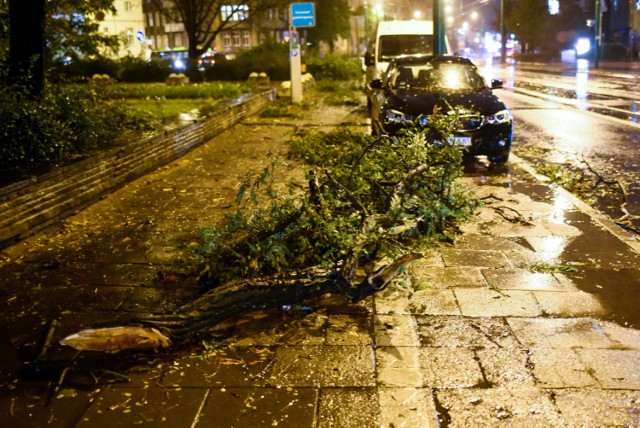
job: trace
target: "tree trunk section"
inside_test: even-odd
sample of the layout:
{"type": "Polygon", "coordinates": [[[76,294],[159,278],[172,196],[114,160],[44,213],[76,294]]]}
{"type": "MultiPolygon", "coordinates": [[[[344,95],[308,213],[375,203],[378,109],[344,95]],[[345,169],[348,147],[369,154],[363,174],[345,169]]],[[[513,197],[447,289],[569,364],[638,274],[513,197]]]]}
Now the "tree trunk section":
{"type": "Polygon", "coordinates": [[[42,95],[44,88],[44,51],[45,5],[44,0],[9,0],[10,36],[10,47],[9,64],[10,76],[13,82],[26,82],[32,95],[37,96],[42,95]]]}

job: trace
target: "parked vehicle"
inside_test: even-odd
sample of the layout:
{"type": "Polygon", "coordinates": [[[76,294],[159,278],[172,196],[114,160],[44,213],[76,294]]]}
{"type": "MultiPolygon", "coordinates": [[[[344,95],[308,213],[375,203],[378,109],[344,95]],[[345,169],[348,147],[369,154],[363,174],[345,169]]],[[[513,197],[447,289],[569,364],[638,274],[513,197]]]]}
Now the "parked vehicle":
{"type": "Polygon", "coordinates": [[[485,155],[493,165],[507,162],[512,144],[513,119],[508,107],[491,91],[502,87],[501,80],[493,80],[489,88],[476,67],[469,59],[457,56],[414,56],[394,59],[382,79],[374,79],[370,85],[372,89],[370,95],[372,130],[373,134],[383,134],[394,135],[401,130],[412,126],[423,128],[428,124],[429,116],[436,110],[445,113],[458,109],[462,109],[458,128],[451,142],[465,147],[469,155],[476,156],[485,155]]]}
{"type": "Polygon", "coordinates": [[[364,60],[366,68],[366,83],[381,77],[388,66],[390,61],[403,56],[420,54],[427,55],[433,54],[433,34],[434,28],[433,21],[421,20],[396,20],[392,21],[383,21],[379,22],[365,54],[364,60]]]}

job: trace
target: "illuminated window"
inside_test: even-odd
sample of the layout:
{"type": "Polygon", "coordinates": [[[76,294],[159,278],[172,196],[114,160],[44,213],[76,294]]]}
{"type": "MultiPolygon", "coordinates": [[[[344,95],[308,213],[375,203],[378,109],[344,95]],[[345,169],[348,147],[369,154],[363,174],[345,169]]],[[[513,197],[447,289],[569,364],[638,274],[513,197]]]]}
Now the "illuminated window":
{"type": "Polygon", "coordinates": [[[246,47],[250,46],[250,32],[248,31],[243,31],[242,34],[242,45],[246,47]]]}
{"type": "Polygon", "coordinates": [[[229,32],[225,32],[223,35],[223,44],[225,47],[229,47],[231,44],[231,38],[229,32]]]}
{"type": "Polygon", "coordinates": [[[249,9],[248,5],[221,5],[221,16],[224,21],[243,21],[249,18],[249,9]]]}
{"type": "Polygon", "coordinates": [[[232,34],[233,46],[235,47],[239,47],[240,45],[240,33],[236,32],[233,32],[232,34]]]}
{"type": "Polygon", "coordinates": [[[560,10],[559,0],[549,0],[548,2],[548,6],[549,12],[551,15],[555,15],[559,14],[560,10]]]}

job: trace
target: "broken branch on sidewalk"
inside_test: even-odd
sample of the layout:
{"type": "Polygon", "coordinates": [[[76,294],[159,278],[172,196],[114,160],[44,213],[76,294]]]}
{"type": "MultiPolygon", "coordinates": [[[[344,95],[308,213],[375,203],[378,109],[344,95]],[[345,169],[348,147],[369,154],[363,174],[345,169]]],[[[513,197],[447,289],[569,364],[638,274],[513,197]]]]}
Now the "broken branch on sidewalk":
{"type": "Polygon", "coordinates": [[[224,320],[256,310],[298,304],[329,294],[339,294],[351,302],[356,302],[384,289],[412,262],[422,257],[414,248],[423,248],[435,239],[446,236],[456,223],[469,219],[478,203],[470,194],[455,182],[462,174],[462,151],[458,147],[432,144],[426,132],[411,132],[392,138],[354,134],[342,130],[331,132],[299,132],[291,143],[290,159],[304,163],[308,172],[304,180],[286,184],[275,174],[292,170],[296,166],[277,157],[259,174],[246,174],[238,194],[236,211],[222,224],[201,231],[202,244],[195,253],[200,281],[205,292],[168,315],[164,313],[138,317],[123,325],[89,329],[65,338],[62,343],[80,349],[114,352],[123,349],[162,348],[195,340],[224,320]]]}

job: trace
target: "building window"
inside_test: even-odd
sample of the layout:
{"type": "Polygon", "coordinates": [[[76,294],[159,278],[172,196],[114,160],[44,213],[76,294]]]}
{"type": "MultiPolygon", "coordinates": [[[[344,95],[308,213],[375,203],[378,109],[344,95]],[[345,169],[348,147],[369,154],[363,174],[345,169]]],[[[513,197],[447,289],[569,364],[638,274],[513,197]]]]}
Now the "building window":
{"type": "Polygon", "coordinates": [[[148,13],[147,16],[147,20],[149,28],[154,26],[154,18],[153,13],[148,13]]]}
{"type": "Polygon", "coordinates": [[[243,31],[242,34],[242,45],[245,47],[249,47],[250,45],[250,32],[248,31],[243,31]]]}
{"type": "Polygon", "coordinates": [[[240,33],[236,32],[234,32],[232,33],[233,45],[235,47],[239,47],[240,45],[240,33]]]}
{"type": "Polygon", "coordinates": [[[223,35],[223,46],[227,47],[231,46],[231,38],[229,32],[225,32],[223,35]]]}
{"type": "Polygon", "coordinates": [[[124,10],[127,11],[131,11],[132,9],[132,3],[129,1],[125,1],[124,4],[124,10]]]}
{"type": "Polygon", "coordinates": [[[248,5],[221,5],[221,12],[222,20],[227,21],[243,21],[249,18],[249,9],[248,5]]]}

